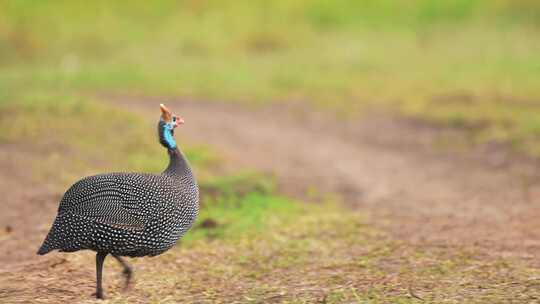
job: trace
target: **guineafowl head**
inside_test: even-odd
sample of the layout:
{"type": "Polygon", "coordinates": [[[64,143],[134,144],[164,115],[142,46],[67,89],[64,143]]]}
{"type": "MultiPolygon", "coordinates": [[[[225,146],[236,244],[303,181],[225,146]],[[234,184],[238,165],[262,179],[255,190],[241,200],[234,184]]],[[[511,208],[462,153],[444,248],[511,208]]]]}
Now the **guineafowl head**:
{"type": "Polygon", "coordinates": [[[175,149],[177,146],[174,137],[173,138],[175,128],[184,123],[184,120],[179,116],[174,114],[164,105],[160,103],[161,116],[158,125],[158,132],[159,140],[162,145],[168,149],[175,149]]]}

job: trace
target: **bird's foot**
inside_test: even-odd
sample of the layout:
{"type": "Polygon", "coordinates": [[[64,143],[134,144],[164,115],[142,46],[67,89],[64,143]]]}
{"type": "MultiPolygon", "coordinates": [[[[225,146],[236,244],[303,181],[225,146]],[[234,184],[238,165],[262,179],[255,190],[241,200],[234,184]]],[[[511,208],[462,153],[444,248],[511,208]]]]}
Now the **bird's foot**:
{"type": "Polygon", "coordinates": [[[128,291],[132,289],[133,287],[133,280],[132,282],[133,273],[131,269],[129,268],[125,268],[122,273],[125,278],[125,284],[123,290],[124,291],[128,291]]]}
{"type": "Polygon", "coordinates": [[[98,299],[102,300],[105,299],[102,291],[98,291],[92,294],[92,296],[94,296],[98,299]]]}

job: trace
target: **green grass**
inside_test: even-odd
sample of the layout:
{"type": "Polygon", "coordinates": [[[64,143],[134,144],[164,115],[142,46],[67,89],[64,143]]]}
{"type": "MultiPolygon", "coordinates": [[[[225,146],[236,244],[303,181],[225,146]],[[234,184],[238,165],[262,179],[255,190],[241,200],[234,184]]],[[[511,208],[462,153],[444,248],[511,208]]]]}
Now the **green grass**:
{"type": "Polygon", "coordinates": [[[278,217],[280,221],[290,221],[300,215],[300,208],[298,203],[284,197],[278,196],[275,192],[273,182],[267,177],[252,173],[240,173],[232,176],[220,176],[203,180],[200,184],[200,189],[202,197],[202,207],[199,217],[199,224],[193,232],[183,240],[188,242],[202,238],[220,238],[233,239],[254,237],[261,233],[267,228],[268,222],[272,222],[272,217],[278,217]]]}
{"type": "Polygon", "coordinates": [[[44,2],[11,1],[0,4],[0,102],[31,98],[49,98],[53,95],[60,101],[79,95],[107,92],[165,96],[186,96],[210,100],[231,100],[250,103],[277,101],[304,100],[344,113],[349,113],[374,107],[457,126],[474,126],[478,141],[499,140],[514,144],[518,148],[540,156],[538,113],[540,93],[540,5],[535,1],[488,0],[334,1],[275,1],[179,1],[113,3],[102,1],[87,3],[72,1],[44,2]]]}

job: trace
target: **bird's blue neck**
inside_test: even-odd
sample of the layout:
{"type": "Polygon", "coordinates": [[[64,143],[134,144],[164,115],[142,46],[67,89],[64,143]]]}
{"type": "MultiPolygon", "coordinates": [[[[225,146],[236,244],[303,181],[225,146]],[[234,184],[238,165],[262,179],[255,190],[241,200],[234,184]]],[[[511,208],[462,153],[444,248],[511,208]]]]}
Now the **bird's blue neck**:
{"type": "Polygon", "coordinates": [[[192,176],[190,167],[187,161],[182,153],[179,149],[173,136],[174,124],[169,122],[168,123],[160,119],[159,126],[159,135],[160,143],[166,148],[170,158],[168,168],[162,173],[178,177],[192,176]]]}
{"type": "Polygon", "coordinates": [[[163,135],[165,142],[166,142],[169,149],[176,149],[177,147],[177,145],[174,138],[172,134],[173,126],[172,126],[169,124],[164,124],[163,127],[163,135]]]}

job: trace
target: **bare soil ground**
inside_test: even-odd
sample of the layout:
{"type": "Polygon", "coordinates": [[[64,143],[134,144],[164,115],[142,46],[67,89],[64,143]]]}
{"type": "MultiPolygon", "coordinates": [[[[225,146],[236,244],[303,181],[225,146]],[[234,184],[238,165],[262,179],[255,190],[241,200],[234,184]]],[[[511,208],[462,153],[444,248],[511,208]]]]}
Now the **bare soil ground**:
{"type": "MultiPolygon", "coordinates": [[[[396,240],[428,247],[464,247],[479,250],[486,259],[510,256],[537,268],[537,253],[540,246],[540,207],[537,203],[540,198],[540,179],[537,173],[538,162],[494,145],[470,146],[463,131],[439,128],[418,122],[379,115],[373,115],[343,120],[299,107],[277,105],[260,108],[251,108],[222,103],[206,103],[178,100],[167,105],[185,117],[186,124],[178,133],[195,142],[212,145],[222,152],[226,171],[254,167],[276,175],[284,192],[306,199],[319,199],[329,193],[337,193],[349,207],[368,213],[370,223],[390,233],[396,240]]],[[[68,301],[89,297],[94,287],[94,267],[79,268],[78,259],[92,260],[91,254],[34,256],[55,214],[60,193],[47,184],[35,184],[28,172],[26,159],[36,152],[19,146],[2,146],[0,150],[0,187],[3,208],[0,214],[0,301],[7,298],[11,304],[16,298],[22,303],[68,301]]],[[[145,114],[151,122],[158,115],[150,99],[116,98],[114,102],[145,114]]],[[[116,278],[107,282],[109,292],[118,292],[121,276],[110,274],[116,278]]]]}

